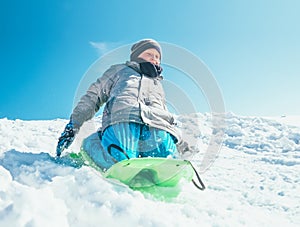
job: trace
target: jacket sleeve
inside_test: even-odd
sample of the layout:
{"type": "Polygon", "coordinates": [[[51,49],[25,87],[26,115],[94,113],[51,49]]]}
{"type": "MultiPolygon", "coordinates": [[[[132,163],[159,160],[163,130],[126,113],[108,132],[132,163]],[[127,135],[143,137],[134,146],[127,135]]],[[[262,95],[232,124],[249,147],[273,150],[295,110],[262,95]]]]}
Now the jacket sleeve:
{"type": "Polygon", "coordinates": [[[83,95],[77,105],[74,109],[71,116],[71,120],[79,129],[84,122],[89,120],[94,117],[94,116],[103,104],[108,100],[110,93],[111,89],[117,78],[117,73],[120,69],[120,67],[112,66],[101,76],[103,77],[98,78],[96,82],[92,83],[85,95],[83,95]]]}

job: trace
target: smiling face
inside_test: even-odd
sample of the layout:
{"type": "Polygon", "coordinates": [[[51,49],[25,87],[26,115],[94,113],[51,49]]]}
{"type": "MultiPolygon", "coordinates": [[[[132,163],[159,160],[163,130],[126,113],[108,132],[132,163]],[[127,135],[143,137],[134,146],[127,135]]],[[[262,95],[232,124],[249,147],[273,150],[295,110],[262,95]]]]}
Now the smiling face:
{"type": "Polygon", "coordinates": [[[148,62],[151,62],[152,64],[159,65],[160,63],[160,54],[155,48],[151,48],[149,49],[148,49],[142,52],[138,57],[139,58],[140,58],[148,62]]]}

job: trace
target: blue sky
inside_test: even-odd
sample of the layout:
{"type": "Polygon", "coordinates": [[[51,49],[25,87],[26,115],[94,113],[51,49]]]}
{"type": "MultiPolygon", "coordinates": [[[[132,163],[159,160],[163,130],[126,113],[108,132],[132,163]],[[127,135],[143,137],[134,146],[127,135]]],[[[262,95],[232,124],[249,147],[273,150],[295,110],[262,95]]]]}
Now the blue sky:
{"type": "Polygon", "coordinates": [[[139,1],[95,1],[70,0],[20,1],[1,1],[0,12],[0,49],[0,71],[1,75],[0,92],[0,118],[6,117],[10,119],[45,119],[68,118],[72,110],[74,97],[79,82],[88,69],[103,53],[123,45],[131,44],[143,38],[153,38],[159,41],[172,43],[187,49],[199,57],[211,70],[222,92],[226,110],[239,115],[274,116],[300,114],[300,31],[299,27],[300,17],[300,1],[294,0],[277,1],[273,0],[250,0],[207,1],[197,0],[178,1],[168,0],[162,1],[156,0],[147,2],[139,1]]]}

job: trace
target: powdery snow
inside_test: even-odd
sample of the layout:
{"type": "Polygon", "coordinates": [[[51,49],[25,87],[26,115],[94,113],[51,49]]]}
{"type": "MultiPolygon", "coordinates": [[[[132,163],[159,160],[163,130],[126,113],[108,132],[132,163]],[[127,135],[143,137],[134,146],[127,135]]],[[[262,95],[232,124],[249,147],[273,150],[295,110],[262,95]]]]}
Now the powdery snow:
{"type": "MultiPolygon", "coordinates": [[[[188,184],[184,185],[181,193],[178,197],[166,202],[130,189],[123,185],[107,181],[98,173],[89,167],[75,168],[69,165],[58,164],[54,159],[57,140],[67,121],[61,119],[45,121],[29,121],[0,119],[0,226],[61,226],[164,226],[290,226],[300,226],[300,120],[300,116],[272,118],[266,117],[243,117],[232,114],[227,114],[222,148],[216,160],[201,176],[207,187],[206,191],[199,191],[192,185],[188,184]]],[[[181,126],[185,138],[195,145],[190,147],[191,151],[186,153],[185,157],[191,159],[196,166],[200,167],[202,158],[210,141],[212,130],[210,114],[199,114],[180,116],[181,126]]],[[[82,138],[99,126],[101,122],[97,119],[93,123],[87,124],[74,143],[67,152],[74,152],[78,151],[82,138]]]]}

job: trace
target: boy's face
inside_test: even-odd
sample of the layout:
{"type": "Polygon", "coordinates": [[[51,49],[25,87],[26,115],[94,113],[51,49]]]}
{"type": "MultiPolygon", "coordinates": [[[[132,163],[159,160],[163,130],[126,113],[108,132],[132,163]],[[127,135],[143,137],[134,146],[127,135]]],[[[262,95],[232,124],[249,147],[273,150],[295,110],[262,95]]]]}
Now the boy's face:
{"type": "Polygon", "coordinates": [[[148,62],[151,62],[152,64],[159,65],[160,63],[160,55],[158,51],[154,48],[149,48],[151,49],[148,49],[142,52],[138,57],[148,62]]]}

